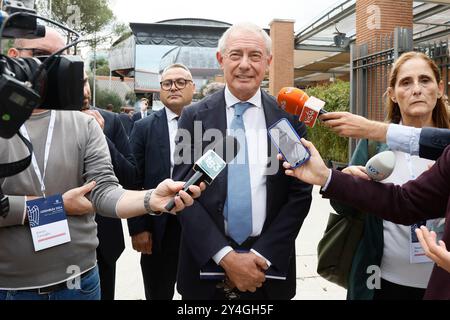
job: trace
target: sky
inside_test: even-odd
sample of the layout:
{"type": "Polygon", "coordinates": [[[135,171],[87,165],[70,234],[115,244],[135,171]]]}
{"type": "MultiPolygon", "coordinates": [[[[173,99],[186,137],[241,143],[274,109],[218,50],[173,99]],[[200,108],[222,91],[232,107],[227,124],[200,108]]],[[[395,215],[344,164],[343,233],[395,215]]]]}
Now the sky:
{"type": "Polygon", "coordinates": [[[162,20],[180,18],[200,18],[216,20],[232,23],[247,21],[255,23],[260,26],[265,28],[269,27],[269,23],[274,19],[292,19],[296,21],[295,26],[295,32],[299,31],[324,13],[331,7],[344,1],[345,0],[226,0],[219,1],[209,0],[110,0],[111,8],[118,19],[123,22],[128,22],[154,23],[162,20]]]}

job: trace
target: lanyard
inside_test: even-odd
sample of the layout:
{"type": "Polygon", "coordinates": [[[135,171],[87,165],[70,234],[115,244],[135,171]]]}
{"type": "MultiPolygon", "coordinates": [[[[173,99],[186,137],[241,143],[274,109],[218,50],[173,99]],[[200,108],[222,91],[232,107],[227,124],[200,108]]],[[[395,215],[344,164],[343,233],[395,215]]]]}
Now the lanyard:
{"type": "MultiPolygon", "coordinates": [[[[41,185],[41,190],[44,197],[46,197],[45,192],[45,184],[44,182],[46,171],[49,156],[49,152],[52,140],[55,122],[56,114],[54,110],[52,110],[49,124],[45,147],[44,158],[43,174],[41,174],[34,152],[32,155],[32,164],[37,177],[41,185]]],[[[31,141],[26,128],[25,125],[21,125],[20,131],[27,140],[31,141]]]]}

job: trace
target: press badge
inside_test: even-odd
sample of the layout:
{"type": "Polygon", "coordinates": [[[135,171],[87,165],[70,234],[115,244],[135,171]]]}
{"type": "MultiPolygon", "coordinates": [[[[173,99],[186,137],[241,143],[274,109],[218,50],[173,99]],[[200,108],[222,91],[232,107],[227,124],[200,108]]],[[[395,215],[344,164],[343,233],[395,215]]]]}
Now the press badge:
{"type": "Polygon", "coordinates": [[[415,233],[415,229],[419,228],[424,224],[430,231],[434,231],[436,234],[437,241],[442,240],[445,227],[445,218],[438,218],[436,219],[432,219],[414,224],[410,226],[410,264],[421,263],[432,263],[433,261],[425,255],[425,252],[420,243],[415,233]]]}
{"type": "Polygon", "coordinates": [[[45,198],[41,198],[33,200],[27,201],[27,213],[35,250],[38,251],[66,243],[71,241],[66,214],[64,210],[63,200],[61,195],[55,195],[45,198]]]}

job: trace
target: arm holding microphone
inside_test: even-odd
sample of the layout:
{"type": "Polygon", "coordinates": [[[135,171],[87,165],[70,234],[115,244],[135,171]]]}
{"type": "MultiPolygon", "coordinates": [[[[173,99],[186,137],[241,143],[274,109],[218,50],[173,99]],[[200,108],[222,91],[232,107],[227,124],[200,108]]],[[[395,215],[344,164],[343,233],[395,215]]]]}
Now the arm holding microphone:
{"type": "Polygon", "coordinates": [[[292,170],[287,162],[282,165],[287,169],[285,173],[308,183],[323,186],[322,193],[324,197],[341,201],[354,206],[364,211],[370,212],[384,219],[400,224],[409,225],[417,221],[443,217],[445,212],[450,190],[450,147],[446,148],[445,152],[433,167],[414,180],[410,181],[402,186],[397,186],[391,183],[383,184],[373,181],[369,181],[334,170],[327,168],[320,155],[312,143],[303,139],[302,143],[312,152],[310,160],[300,167],[292,170]]]}
{"type": "Polygon", "coordinates": [[[401,151],[429,159],[434,160],[439,157],[444,149],[450,142],[450,129],[426,128],[416,128],[369,120],[361,116],[346,112],[326,112],[323,108],[326,103],[314,97],[310,97],[300,89],[291,87],[281,88],[277,100],[280,107],[289,113],[299,116],[300,121],[304,122],[308,127],[313,127],[317,118],[323,122],[323,124],[341,136],[359,139],[367,139],[376,141],[385,142],[389,145],[390,149],[401,151]]]}
{"type": "Polygon", "coordinates": [[[330,128],[339,135],[345,137],[350,137],[358,139],[368,139],[377,141],[386,142],[392,150],[397,150],[433,160],[437,159],[442,153],[445,148],[450,142],[450,129],[428,128],[416,128],[369,120],[361,116],[346,112],[330,112],[319,117],[323,121],[324,125],[330,128]]]}

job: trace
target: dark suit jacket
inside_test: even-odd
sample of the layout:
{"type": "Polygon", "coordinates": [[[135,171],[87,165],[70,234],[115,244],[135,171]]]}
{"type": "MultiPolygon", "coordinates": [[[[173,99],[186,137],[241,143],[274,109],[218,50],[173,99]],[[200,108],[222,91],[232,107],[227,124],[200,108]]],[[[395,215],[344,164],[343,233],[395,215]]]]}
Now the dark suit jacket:
{"type": "MultiPolygon", "coordinates": [[[[323,192],[324,197],[335,199],[353,206],[363,211],[372,213],[384,219],[399,224],[410,225],[418,221],[443,217],[447,218],[443,239],[449,249],[450,242],[450,147],[447,147],[434,166],[416,179],[408,182],[401,187],[390,184],[378,183],[357,178],[337,171],[333,171],[331,181],[325,192],[323,192]]],[[[435,265],[426,291],[425,299],[450,299],[450,273],[435,265]]]]}
{"type": "Polygon", "coordinates": [[[442,153],[446,146],[450,144],[450,129],[428,128],[423,128],[420,135],[419,144],[419,153],[420,157],[434,160],[438,158],[442,153]]]}
{"type": "Polygon", "coordinates": [[[131,133],[131,132],[133,125],[133,121],[129,115],[125,113],[121,113],[120,115],[119,113],[119,118],[124,128],[127,135],[128,137],[131,133]]]}
{"type": "MultiPolygon", "coordinates": [[[[137,111],[139,112],[135,112],[132,117],[132,121],[135,122],[142,119],[142,116],[141,111],[137,111]]],[[[147,116],[152,113],[151,111],[147,110],[146,113],[147,111],[147,116]]]]}
{"type": "MultiPolygon", "coordinates": [[[[136,182],[139,187],[145,189],[155,188],[160,182],[170,177],[170,146],[166,110],[162,109],[151,113],[151,115],[135,123],[130,138],[130,144],[136,160],[139,174],[138,178],[136,182]]],[[[159,250],[164,233],[166,223],[169,216],[165,214],[157,217],[147,215],[139,217],[128,219],[128,223],[129,231],[131,236],[135,235],[144,231],[151,231],[153,234],[153,241],[154,249],[159,250]]]]}
{"type": "MultiPolygon", "coordinates": [[[[285,175],[281,164],[276,175],[267,176],[267,215],[261,235],[252,247],[270,261],[275,269],[287,275],[287,280],[266,280],[263,287],[268,297],[272,299],[290,299],[295,295],[296,289],[295,254],[295,240],[305,217],[309,210],[311,202],[311,186],[285,175]]],[[[187,299],[208,299],[214,294],[216,282],[209,280],[200,280],[199,273],[201,267],[210,262],[212,257],[224,247],[229,245],[229,241],[225,235],[223,210],[227,194],[227,169],[224,169],[211,185],[204,191],[199,199],[195,201],[194,205],[185,209],[180,216],[182,231],[178,279],[178,291],[187,299]]],[[[199,143],[199,137],[194,137],[194,121],[200,121],[203,134],[205,130],[214,128],[220,130],[225,137],[227,127],[224,89],[184,109],[179,122],[179,129],[185,129],[190,132],[192,139],[197,139],[191,143],[199,143]]],[[[262,100],[267,127],[284,117],[288,118],[300,136],[306,136],[305,126],[297,121],[296,118],[279,109],[274,98],[263,92],[262,100]]],[[[183,164],[175,166],[173,175],[175,180],[185,179],[185,176],[191,172],[192,164],[183,164]]],[[[268,144],[269,156],[276,157],[277,151],[268,138],[268,144]]],[[[193,145],[180,142],[179,145],[190,151],[193,158],[193,145]]],[[[202,150],[211,142],[202,141],[202,150]]],[[[275,159],[276,164],[280,163],[275,159]]]]}
{"type": "MultiPolygon", "coordinates": [[[[126,188],[130,188],[134,182],[134,178],[133,174],[135,161],[130,148],[127,136],[117,114],[101,109],[92,107],[92,109],[99,111],[105,121],[104,131],[111,157],[114,172],[121,184],[126,188]]],[[[96,215],[97,228],[98,230],[99,245],[97,249],[102,256],[108,263],[113,264],[119,257],[125,247],[124,244],[122,224],[120,219],[107,218],[100,215],[96,215]]]]}

